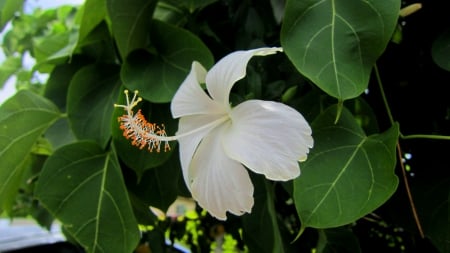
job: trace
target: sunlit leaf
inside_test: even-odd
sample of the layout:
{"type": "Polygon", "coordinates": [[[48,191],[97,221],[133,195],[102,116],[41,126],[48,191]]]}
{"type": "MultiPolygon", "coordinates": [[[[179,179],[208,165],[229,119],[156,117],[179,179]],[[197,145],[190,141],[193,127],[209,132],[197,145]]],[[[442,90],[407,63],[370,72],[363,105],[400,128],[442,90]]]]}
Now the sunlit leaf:
{"type": "Polygon", "coordinates": [[[14,17],[14,14],[22,8],[24,1],[25,0],[0,0],[0,32],[2,31],[9,20],[14,17]]]}
{"type": "Polygon", "coordinates": [[[49,101],[29,91],[22,90],[3,104],[0,108],[0,203],[0,207],[7,211],[9,210],[12,201],[16,195],[21,182],[23,173],[26,166],[24,165],[25,159],[31,151],[36,141],[40,138],[44,131],[56,121],[61,116],[56,106],[49,101]]]}
{"type": "Polygon", "coordinates": [[[0,68],[0,89],[2,88],[5,83],[13,74],[17,72],[22,65],[22,61],[21,58],[12,56],[14,57],[9,57],[7,58],[1,63],[0,68]]]}
{"type": "Polygon", "coordinates": [[[337,106],[332,106],[321,114],[312,124],[314,141],[314,147],[306,162],[301,163],[302,175],[294,180],[294,198],[298,214],[304,227],[326,228],[335,227],[350,223],[371,212],[388,200],[397,188],[398,180],[394,173],[396,161],[396,154],[395,149],[399,133],[398,125],[394,125],[384,133],[367,136],[350,113],[344,107],[339,121],[335,125],[337,106]]]}
{"type": "Polygon", "coordinates": [[[148,36],[154,9],[156,5],[157,1],[153,0],[106,0],[108,13],[111,20],[114,37],[116,39],[118,48],[121,56],[125,58],[130,51],[140,48],[145,48],[148,42],[148,36]]]}
{"type": "Polygon", "coordinates": [[[376,0],[361,1],[357,0],[308,0],[302,1],[288,0],[281,34],[281,43],[287,55],[299,71],[328,94],[341,100],[353,98],[361,94],[367,87],[372,68],[377,59],[385,49],[390,40],[398,19],[400,4],[399,0],[380,1],[376,0]]]}
{"type": "Polygon", "coordinates": [[[117,99],[121,83],[119,79],[119,68],[114,65],[107,65],[95,64],[84,67],[75,74],[70,84],[68,93],[67,104],[67,110],[72,129],[76,136],[80,139],[92,139],[97,141],[101,146],[105,147],[111,136],[111,121],[114,108],[113,106],[117,99]]]}
{"type": "Polygon", "coordinates": [[[72,237],[85,247],[89,253],[98,252],[108,252],[115,253],[132,252],[137,245],[139,238],[139,231],[133,214],[116,155],[114,151],[105,152],[99,145],[93,142],[80,142],[70,144],[59,149],[47,160],[41,173],[36,188],[36,196],[47,209],[59,220],[72,237]]]}
{"type": "Polygon", "coordinates": [[[157,51],[156,55],[143,50],[139,50],[132,53],[127,59],[122,69],[121,75],[126,87],[132,90],[139,90],[142,97],[148,101],[160,103],[163,102],[170,102],[176,91],[189,72],[193,61],[198,61],[208,69],[213,63],[213,58],[211,53],[204,43],[197,37],[186,30],[158,21],[154,21],[152,26],[151,33],[152,42],[157,51]]]}

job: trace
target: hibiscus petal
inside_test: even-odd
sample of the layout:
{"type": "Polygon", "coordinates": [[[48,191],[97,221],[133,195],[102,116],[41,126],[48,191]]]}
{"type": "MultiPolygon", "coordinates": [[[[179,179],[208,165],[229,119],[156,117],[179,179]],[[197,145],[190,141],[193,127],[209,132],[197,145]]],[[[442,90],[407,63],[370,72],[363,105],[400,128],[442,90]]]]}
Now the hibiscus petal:
{"type": "Polygon", "coordinates": [[[298,160],[305,159],[309,150],[313,145],[310,126],[300,113],[292,108],[281,103],[257,100],[248,100],[233,108],[230,115],[232,120],[231,127],[225,132],[224,139],[224,147],[227,154],[233,159],[239,161],[251,170],[257,173],[264,174],[268,179],[275,180],[290,180],[300,175],[300,171],[298,160]]]}
{"type": "Polygon", "coordinates": [[[191,192],[193,197],[201,207],[206,209],[212,215],[219,219],[224,220],[227,218],[226,213],[228,211],[236,215],[241,215],[246,212],[250,212],[254,203],[253,196],[253,192],[254,188],[247,171],[242,164],[227,157],[223,149],[221,139],[221,134],[230,123],[219,126],[212,130],[209,135],[203,139],[195,153],[189,168],[189,179],[191,192]]]}
{"type": "Polygon", "coordinates": [[[211,114],[220,113],[224,111],[221,105],[211,99],[200,86],[200,84],[205,82],[206,72],[205,68],[198,62],[194,61],[192,64],[190,72],[177,91],[174,96],[171,103],[171,111],[174,118],[190,115],[199,114],[211,114]]]}
{"type": "Polygon", "coordinates": [[[200,115],[188,116],[180,118],[178,130],[176,135],[182,135],[182,134],[203,128],[201,131],[197,131],[185,136],[178,139],[179,145],[180,162],[182,169],[185,182],[188,188],[191,188],[187,178],[189,165],[191,162],[193,155],[197,148],[201,140],[210,132],[212,128],[217,127],[214,125],[210,125],[209,127],[205,127],[210,123],[218,120],[222,116],[212,114],[214,115],[200,115]]]}
{"type": "Polygon", "coordinates": [[[282,48],[261,48],[245,51],[236,51],[224,57],[209,70],[206,76],[206,83],[208,92],[213,99],[225,106],[229,107],[229,96],[231,89],[235,82],[245,77],[247,65],[250,59],[254,56],[261,56],[273,54],[282,51],[282,48]]]}

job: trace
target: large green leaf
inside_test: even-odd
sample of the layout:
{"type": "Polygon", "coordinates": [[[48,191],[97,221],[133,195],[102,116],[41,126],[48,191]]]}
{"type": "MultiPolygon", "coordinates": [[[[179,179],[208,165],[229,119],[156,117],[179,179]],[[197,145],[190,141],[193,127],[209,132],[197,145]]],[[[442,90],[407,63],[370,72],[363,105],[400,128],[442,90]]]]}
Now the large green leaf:
{"type": "Polygon", "coordinates": [[[24,164],[28,155],[31,151],[33,146],[46,129],[54,123],[61,116],[56,106],[49,101],[37,95],[30,91],[22,90],[3,104],[0,108],[0,204],[0,208],[8,211],[20,185],[23,173],[27,166],[24,164]]]}
{"type": "Polygon", "coordinates": [[[105,147],[111,136],[111,121],[114,109],[113,105],[117,99],[119,91],[121,86],[119,78],[119,70],[118,66],[112,65],[92,64],[80,69],[74,76],[69,87],[67,102],[67,110],[72,129],[76,136],[80,139],[92,139],[97,141],[101,146],[105,147]]]}
{"type": "Polygon", "coordinates": [[[197,61],[207,68],[213,65],[213,57],[211,53],[204,43],[197,37],[186,30],[155,20],[152,25],[151,34],[152,42],[157,51],[157,55],[152,54],[143,50],[139,50],[132,53],[127,59],[122,69],[121,75],[126,87],[132,90],[138,89],[142,97],[147,100],[160,103],[165,102],[170,102],[176,91],[189,72],[193,61],[197,61]]]}
{"type": "Polygon", "coordinates": [[[64,227],[70,234],[74,238],[91,253],[98,252],[118,253],[131,252],[137,245],[139,238],[138,227],[133,214],[115,151],[105,152],[98,144],[91,142],[79,142],[67,145],[59,149],[47,160],[41,173],[35,191],[36,196],[41,202],[55,217],[61,221],[64,227]]]}
{"type": "Polygon", "coordinates": [[[145,48],[148,42],[148,35],[153,14],[157,1],[153,0],[107,0],[107,9],[111,21],[114,37],[116,40],[119,51],[122,58],[126,57],[128,53],[135,49],[141,48],[145,48]]]}
{"type": "Polygon", "coordinates": [[[2,32],[5,26],[10,19],[13,18],[15,13],[21,9],[24,2],[24,0],[0,0],[0,32],[2,32]]]}
{"type": "Polygon", "coordinates": [[[338,122],[334,124],[337,112],[337,106],[332,106],[321,114],[312,124],[315,143],[311,153],[306,162],[301,164],[302,175],[294,181],[294,198],[298,214],[304,227],[326,228],[335,227],[350,223],[373,211],[387,200],[395,191],[399,180],[394,173],[396,158],[395,148],[399,133],[398,125],[394,125],[384,133],[367,136],[348,110],[344,108],[338,122]]]}
{"type": "Polygon", "coordinates": [[[328,94],[341,100],[357,97],[367,88],[371,70],[375,62],[384,50],[391,37],[396,25],[399,13],[400,0],[388,0],[384,1],[374,0],[305,0],[301,1],[295,0],[288,0],[281,35],[281,43],[287,55],[299,71],[317,85],[328,94]]]}

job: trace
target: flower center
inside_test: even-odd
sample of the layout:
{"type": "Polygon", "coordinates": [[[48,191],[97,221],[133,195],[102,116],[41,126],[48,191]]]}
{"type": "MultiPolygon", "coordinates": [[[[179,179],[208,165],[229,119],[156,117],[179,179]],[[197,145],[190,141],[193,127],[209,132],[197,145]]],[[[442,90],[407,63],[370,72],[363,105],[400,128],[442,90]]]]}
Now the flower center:
{"type": "Polygon", "coordinates": [[[138,97],[138,90],[134,91],[134,94],[130,102],[129,95],[129,90],[123,90],[126,97],[126,105],[114,104],[114,107],[119,107],[124,109],[127,113],[117,118],[120,123],[120,127],[123,131],[123,136],[132,140],[132,145],[136,146],[142,149],[147,146],[150,153],[154,150],[160,153],[161,147],[161,142],[164,142],[164,152],[170,151],[170,146],[168,142],[178,140],[178,139],[209,128],[214,127],[230,119],[227,115],[226,115],[201,127],[179,135],[171,136],[167,136],[164,124],[158,125],[155,123],[148,122],[142,114],[140,108],[135,115],[133,109],[140,102],[142,101],[142,97],[138,97]]]}

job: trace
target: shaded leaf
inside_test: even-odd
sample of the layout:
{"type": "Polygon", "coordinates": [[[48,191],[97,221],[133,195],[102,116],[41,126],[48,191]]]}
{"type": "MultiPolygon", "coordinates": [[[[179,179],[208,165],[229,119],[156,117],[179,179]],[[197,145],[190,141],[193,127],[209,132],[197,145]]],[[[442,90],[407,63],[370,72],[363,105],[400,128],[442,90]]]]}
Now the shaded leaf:
{"type": "Polygon", "coordinates": [[[312,124],[315,143],[310,155],[305,163],[301,164],[302,175],[294,180],[294,199],[298,214],[304,227],[326,228],[335,227],[350,223],[371,212],[388,200],[397,188],[398,180],[394,173],[396,161],[396,154],[395,149],[399,133],[398,125],[394,125],[385,133],[367,136],[347,109],[343,108],[341,116],[338,122],[334,124],[336,118],[337,106],[332,106],[321,114],[312,124]]]}
{"type": "Polygon", "coordinates": [[[142,97],[149,101],[159,103],[170,102],[173,96],[189,72],[193,61],[198,61],[208,69],[213,63],[213,56],[209,50],[199,38],[186,30],[155,20],[151,29],[151,37],[153,45],[156,49],[157,53],[156,55],[143,50],[139,50],[132,53],[126,60],[121,71],[121,75],[126,87],[132,90],[139,90],[142,97]]]}
{"type": "Polygon", "coordinates": [[[139,48],[145,48],[148,43],[148,35],[153,14],[157,1],[153,0],[106,0],[108,13],[111,20],[113,33],[116,40],[119,51],[123,59],[132,51],[139,48]]]}
{"type": "Polygon", "coordinates": [[[361,251],[359,245],[358,239],[355,235],[352,230],[346,227],[339,227],[339,228],[319,230],[319,239],[317,245],[317,253],[340,253],[344,252],[349,253],[360,253],[361,251]]]}
{"type": "Polygon", "coordinates": [[[132,252],[137,245],[139,238],[139,231],[132,210],[115,152],[104,152],[98,144],[91,142],[80,142],[67,145],[59,149],[47,160],[41,173],[36,188],[36,196],[41,202],[57,219],[61,221],[66,231],[90,252],[106,252],[115,253],[132,252]]]}
{"type": "Polygon", "coordinates": [[[82,68],[75,74],[69,86],[67,102],[67,110],[72,129],[76,136],[80,139],[92,139],[98,142],[101,146],[105,147],[111,136],[111,121],[114,109],[113,105],[117,99],[121,83],[118,76],[119,68],[115,65],[92,64],[82,68]]]}
{"type": "Polygon", "coordinates": [[[79,37],[78,44],[85,39],[90,32],[94,30],[96,26],[100,24],[105,18],[107,14],[106,5],[106,0],[86,0],[81,10],[82,12],[82,17],[80,22],[79,37]]]}
{"type": "Polygon", "coordinates": [[[149,206],[152,206],[166,212],[171,204],[175,201],[178,195],[178,181],[180,177],[181,169],[177,152],[174,153],[176,157],[172,157],[167,162],[160,166],[144,172],[140,178],[139,178],[132,172],[126,175],[126,183],[127,187],[132,194],[146,205],[148,210],[149,206]]]}
{"type": "Polygon", "coordinates": [[[433,59],[436,64],[443,69],[450,71],[450,29],[438,36],[432,44],[431,53],[433,59]]]}
{"type": "Polygon", "coordinates": [[[273,185],[261,176],[251,173],[252,181],[255,187],[254,200],[255,198],[255,205],[253,206],[251,214],[247,214],[242,217],[243,227],[243,237],[250,252],[255,252],[268,253],[277,252],[281,253],[284,252],[283,242],[277,220],[277,214],[274,205],[274,194],[273,185]]]}
{"type": "Polygon", "coordinates": [[[364,1],[354,0],[324,0],[320,1],[312,0],[300,1],[288,0],[281,33],[281,43],[287,55],[299,71],[328,94],[341,100],[357,97],[367,88],[370,75],[374,63],[385,49],[396,26],[400,7],[400,0],[383,1],[373,0],[364,1]]]}
{"type": "Polygon", "coordinates": [[[0,204],[0,208],[8,211],[20,185],[24,171],[28,167],[25,163],[27,159],[23,159],[28,156],[36,142],[48,127],[52,125],[56,120],[60,118],[60,114],[56,106],[49,101],[37,95],[30,91],[21,90],[3,104],[0,108],[0,204]]]}

